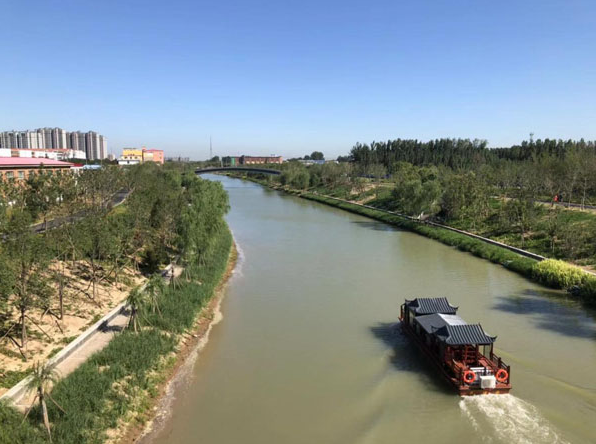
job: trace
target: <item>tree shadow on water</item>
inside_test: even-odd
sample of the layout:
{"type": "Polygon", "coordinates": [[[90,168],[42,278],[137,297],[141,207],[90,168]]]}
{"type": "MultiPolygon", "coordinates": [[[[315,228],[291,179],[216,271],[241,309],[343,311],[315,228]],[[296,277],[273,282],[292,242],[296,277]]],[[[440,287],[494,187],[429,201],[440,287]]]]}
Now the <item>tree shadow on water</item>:
{"type": "Polygon", "coordinates": [[[500,297],[493,308],[508,313],[526,316],[533,325],[539,328],[559,333],[568,336],[596,340],[596,310],[584,307],[579,302],[566,299],[560,292],[545,290],[535,290],[527,289],[518,294],[500,297]]]}
{"type": "Polygon", "coordinates": [[[393,226],[383,222],[374,221],[351,221],[351,223],[366,228],[370,229],[374,231],[404,231],[396,226],[393,226]]]}
{"type": "Polygon", "coordinates": [[[453,389],[444,379],[434,365],[402,331],[399,323],[379,323],[369,329],[374,337],[378,339],[391,350],[389,361],[393,368],[398,371],[415,373],[429,390],[446,394],[453,394],[453,389]]]}

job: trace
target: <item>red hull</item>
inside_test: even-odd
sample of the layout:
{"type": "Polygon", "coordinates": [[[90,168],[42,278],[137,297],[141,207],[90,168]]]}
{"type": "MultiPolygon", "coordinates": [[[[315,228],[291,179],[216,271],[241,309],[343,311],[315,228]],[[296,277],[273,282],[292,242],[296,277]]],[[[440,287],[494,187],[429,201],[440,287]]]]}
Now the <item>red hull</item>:
{"type": "MultiPolygon", "coordinates": [[[[401,325],[402,329],[414,342],[429,359],[447,382],[458,391],[460,396],[468,396],[490,394],[507,394],[511,389],[511,383],[496,382],[496,388],[482,388],[478,385],[469,385],[463,382],[461,375],[462,370],[466,368],[465,364],[454,362],[450,365],[428,347],[424,341],[408,326],[402,320],[401,325]]],[[[498,369],[501,362],[497,363],[482,355],[480,355],[483,363],[488,367],[498,369]]]]}

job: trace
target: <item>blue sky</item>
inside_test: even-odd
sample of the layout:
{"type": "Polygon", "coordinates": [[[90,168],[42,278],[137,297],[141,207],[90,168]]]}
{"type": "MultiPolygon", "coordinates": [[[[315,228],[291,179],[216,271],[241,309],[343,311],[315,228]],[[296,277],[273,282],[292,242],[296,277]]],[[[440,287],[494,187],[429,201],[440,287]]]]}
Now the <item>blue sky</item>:
{"type": "Polygon", "coordinates": [[[318,150],[331,157],[347,153],[354,143],[395,138],[469,137],[487,139],[492,147],[518,143],[534,131],[536,138],[596,138],[596,1],[486,1],[282,1],[111,1],[0,0],[2,65],[0,72],[0,130],[58,126],[70,130],[96,130],[108,137],[110,150],[118,154],[123,146],[147,146],[163,148],[169,154],[201,159],[209,155],[209,135],[213,136],[214,154],[279,154],[290,157],[318,150]]]}

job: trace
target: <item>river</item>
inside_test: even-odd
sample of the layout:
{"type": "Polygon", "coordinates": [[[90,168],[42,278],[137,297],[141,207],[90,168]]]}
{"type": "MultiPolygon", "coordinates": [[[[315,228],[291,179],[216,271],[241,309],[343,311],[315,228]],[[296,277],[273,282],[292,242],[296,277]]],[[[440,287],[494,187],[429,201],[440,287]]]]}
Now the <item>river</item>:
{"type": "Polygon", "coordinates": [[[218,176],[206,176],[222,182],[230,195],[231,209],[228,218],[240,251],[240,260],[222,303],[223,320],[214,328],[209,341],[169,407],[171,415],[148,440],[153,443],[269,444],[460,443],[596,443],[596,315],[561,294],[537,285],[497,265],[426,238],[355,215],[235,179],[218,176]],[[445,385],[413,345],[395,327],[403,298],[446,296],[467,322],[480,322],[487,332],[498,336],[495,352],[511,365],[512,394],[461,398],[445,385]]]}

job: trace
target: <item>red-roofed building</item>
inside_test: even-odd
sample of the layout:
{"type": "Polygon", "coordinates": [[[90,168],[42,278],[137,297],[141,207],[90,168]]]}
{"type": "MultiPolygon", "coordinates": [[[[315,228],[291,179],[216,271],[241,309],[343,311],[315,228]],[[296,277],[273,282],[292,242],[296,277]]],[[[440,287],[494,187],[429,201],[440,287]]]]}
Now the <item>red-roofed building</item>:
{"type": "Polygon", "coordinates": [[[24,180],[30,176],[41,171],[48,172],[54,172],[67,171],[74,167],[72,163],[43,158],[31,158],[9,157],[0,157],[0,179],[5,180],[15,179],[24,180]]]}

